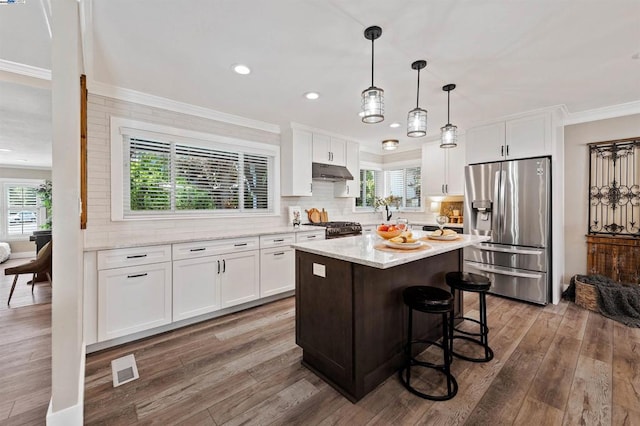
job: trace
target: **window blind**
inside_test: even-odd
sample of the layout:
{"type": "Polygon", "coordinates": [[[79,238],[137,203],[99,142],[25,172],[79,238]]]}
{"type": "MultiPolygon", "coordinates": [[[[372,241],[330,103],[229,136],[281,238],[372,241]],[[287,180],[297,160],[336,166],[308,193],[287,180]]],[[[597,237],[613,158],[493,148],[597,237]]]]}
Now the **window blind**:
{"type": "Polygon", "coordinates": [[[269,163],[268,157],[248,154],[244,154],[244,209],[251,210],[267,210],[270,204],[269,193],[269,181],[268,177],[269,163]]]}
{"type": "Polygon", "coordinates": [[[9,184],[5,186],[7,205],[7,222],[6,235],[13,236],[18,236],[30,234],[38,229],[38,209],[40,205],[37,195],[37,188],[31,185],[9,184]]]}
{"type": "Polygon", "coordinates": [[[129,139],[129,169],[127,178],[130,184],[130,211],[165,211],[171,209],[171,195],[172,191],[171,178],[171,144],[164,142],[136,139],[129,139]]]}

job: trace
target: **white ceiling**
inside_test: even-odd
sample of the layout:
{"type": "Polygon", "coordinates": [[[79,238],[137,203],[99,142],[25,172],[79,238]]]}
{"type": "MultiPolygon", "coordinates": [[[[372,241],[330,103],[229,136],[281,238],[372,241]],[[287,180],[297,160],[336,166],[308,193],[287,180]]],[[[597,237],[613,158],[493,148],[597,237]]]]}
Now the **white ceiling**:
{"type": "MultiPolygon", "coordinates": [[[[474,123],[529,110],[563,104],[573,113],[640,100],[640,59],[633,59],[640,51],[640,0],[521,0],[517,1],[453,0],[448,1],[420,0],[191,0],[185,3],[171,0],[95,0],[91,3],[92,63],[88,64],[89,79],[282,126],[292,121],[343,135],[378,149],[383,138],[398,138],[403,146],[415,146],[438,135],[446,120],[446,93],[440,88],[451,82],[459,86],[451,94],[451,121],[463,130],[474,123]],[[375,85],[385,90],[385,122],[366,126],[359,119],[360,92],[370,85],[371,44],[362,34],[369,25],[380,25],[384,33],[375,43],[375,85]],[[406,113],[415,106],[416,74],[409,65],[418,58],[428,60],[428,67],[422,71],[420,105],[429,110],[429,134],[415,141],[406,137],[406,113]],[[248,64],[254,72],[245,77],[230,71],[234,63],[248,64]],[[321,98],[313,102],[302,98],[306,91],[319,91],[321,98]],[[397,129],[388,128],[393,120],[403,124],[397,129]]],[[[0,58],[49,69],[50,53],[41,39],[49,38],[41,11],[45,1],[29,0],[20,17],[17,6],[0,8],[0,58]],[[19,34],[14,43],[6,43],[7,34],[19,34]]]]}

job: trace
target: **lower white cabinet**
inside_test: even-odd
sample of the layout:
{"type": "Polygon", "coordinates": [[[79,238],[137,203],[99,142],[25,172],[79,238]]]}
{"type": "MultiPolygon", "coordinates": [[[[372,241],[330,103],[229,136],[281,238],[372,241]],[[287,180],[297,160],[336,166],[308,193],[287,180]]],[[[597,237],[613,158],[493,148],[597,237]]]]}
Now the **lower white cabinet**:
{"type": "Polygon", "coordinates": [[[324,240],[325,238],[326,232],[323,228],[323,230],[313,231],[301,231],[296,233],[296,243],[315,241],[313,240],[324,240]]]}
{"type": "Polygon", "coordinates": [[[178,321],[211,312],[220,308],[220,287],[219,283],[220,261],[216,255],[207,257],[173,261],[173,321],[178,321]]]}
{"type": "Polygon", "coordinates": [[[261,259],[260,266],[260,296],[265,297],[295,289],[295,250],[289,247],[276,247],[278,248],[262,249],[260,255],[261,259]]]}
{"type": "Polygon", "coordinates": [[[172,319],[171,262],[163,262],[153,264],[98,270],[98,340],[103,341],[142,331],[171,323],[172,319]]]}
{"type": "Polygon", "coordinates": [[[253,250],[251,251],[226,254],[221,256],[221,271],[220,275],[221,301],[221,307],[224,308],[254,300],[259,298],[260,289],[259,274],[259,250],[253,250]]]}

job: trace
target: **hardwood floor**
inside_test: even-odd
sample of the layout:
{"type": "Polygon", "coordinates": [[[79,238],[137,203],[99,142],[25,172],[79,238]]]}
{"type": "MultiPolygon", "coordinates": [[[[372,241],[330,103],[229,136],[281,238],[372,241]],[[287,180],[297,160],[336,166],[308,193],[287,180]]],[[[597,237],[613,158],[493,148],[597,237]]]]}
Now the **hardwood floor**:
{"type": "Polygon", "coordinates": [[[36,283],[33,296],[31,292],[31,286],[25,283],[31,278],[28,274],[20,277],[9,308],[6,302],[14,276],[4,276],[4,268],[15,266],[28,261],[30,259],[12,259],[0,265],[0,425],[45,425],[45,418],[51,394],[51,289],[48,283],[36,283]]]}
{"type": "MultiPolygon", "coordinates": [[[[354,405],[300,364],[301,351],[295,344],[294,299],[290,298],[92,355],[87,358],[85,393],[85,423],[90,424],[170,424],[203,425],[274,424],[335,425],[443,424],[640,425],[640,329],[633,329],[568,303],[540,307],[488,296],[490,342],[496,357],[489,363],[477,364],[455,359],[452,368],[460,386],[457,397],[444,403],[427,401],[406,392],[395,375],[354,405]],[[112,388],[110,360],[130,353],[135,354],[141,378],[117,388],[112,388]]],[[[465,298],[466,315],[477,316],[477,298],[467,294],[465,298]]],[[[435,386],[422,371],[412,376],[426,388],[435,386]]],[[[435,347],[424,352],[424,357],[438,357],[435,347]]]]}

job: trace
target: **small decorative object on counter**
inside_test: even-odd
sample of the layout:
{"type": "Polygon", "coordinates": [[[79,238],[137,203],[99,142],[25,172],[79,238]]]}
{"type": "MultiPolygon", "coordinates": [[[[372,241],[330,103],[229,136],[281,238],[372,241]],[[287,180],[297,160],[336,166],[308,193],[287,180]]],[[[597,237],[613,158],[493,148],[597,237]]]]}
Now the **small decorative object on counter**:
{"type": "Polygon", "coordinates": [[[399,210],[399,205],[402,198],[391,195],[387,196],[389,197],[384,198],[380,197],[376,197],[374,201],[374,211],[377,212],[379,207],[384,206],[385,210],[385,220],[389,222],[392,216],[392,213],[388,207],[395,204],[396,210],[399,210]]]}
{"type": "Polygon", "coordinates": [[[301,207],[297,206],[290,206],[289,209],[289,222],[293,224],[293,227],[299,227],[301,223],[301,207]]]}

